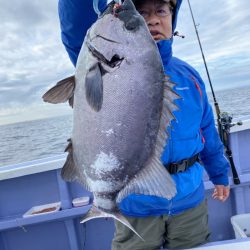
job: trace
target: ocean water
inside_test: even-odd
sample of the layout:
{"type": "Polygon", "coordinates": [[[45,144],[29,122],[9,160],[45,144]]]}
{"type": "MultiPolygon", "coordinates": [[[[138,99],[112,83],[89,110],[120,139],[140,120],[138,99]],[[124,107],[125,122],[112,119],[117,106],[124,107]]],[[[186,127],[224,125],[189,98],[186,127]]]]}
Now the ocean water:
{"type": "MultiPolygon", "coordinates": [[[[67,139],[70,138],[72,127],[72,116],[66,116],[50,118],[40,120],[30,121],[0,126],[0,136],[1,140],[0,155],[0,167],[6,165],[14,164],[47,157],[55,155],[62,154],[67,145],[67,139]]],[[[216,92],[216,97],[222,112],[227,112],[233,115],[236,121],[246,117],[250,118],[250,86],[233,89],[230,89],[216,92]]],[[[211,94],[209,94],[209,100],[213,106],[213,103],[211,94]]]]}
{"type": "MultiPolygon", "coordinates": [[[[250,115],[250,82],[248,86],[238,88],[223,90],[224,91],[219,91],[215,93],[217,101],[219,105],[221,112],[227,112],[232,115],[235,120],[238,120],[242,118],[250,115]]],[[[208,97],[210,104],[214,107],[212,95],[211,93],[208,93],[208,97]]]]}
{"type": "Polygon", "coordinates": [[[72,117],[68,115],[66,116],[56,117],[39,120],[30,121],[0,126],[0,136],[1,140],[0,155],[0,166],[14,164],[28,161],[38,159],[49,157],[55,155],[62,154],[67,145],[67,140],[70,136],[72,131],[72,117]]]}

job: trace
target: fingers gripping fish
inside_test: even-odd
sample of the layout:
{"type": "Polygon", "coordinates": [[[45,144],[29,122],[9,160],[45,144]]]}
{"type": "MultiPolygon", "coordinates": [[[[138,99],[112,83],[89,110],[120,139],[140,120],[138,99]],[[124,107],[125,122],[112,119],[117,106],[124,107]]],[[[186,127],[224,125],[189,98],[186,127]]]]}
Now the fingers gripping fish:
{"type": "Polygon", "coordinates": [[[162,62],[158,49],[148,30],[146,23],[136,10],[131,0],[125,0],[123,4],[114,9],[112,4],[98,19],[88,31],[78,58],[75,75],[59,82],[56,86],[43,95],[44,102],[59,103],[68,101],[73,107],[73,132],[67,148],[68,156],[62,171],[62,177],[68,181],[78,181],[94,194],[94,203],[92,208],[84,218],[83,222],[96,217],[112,217],[124,223],[139,236],[119,211],[117,204],[124,198],[132,193],[158,196],[170,199],[176,194],[175,184],[165,167],[161,163],[160,158],[168,138],[167,129],[174,117],[173,112],[179,108],[173,102],[180,97],[172,89],[174,85],[164,73],[162,62]]]}

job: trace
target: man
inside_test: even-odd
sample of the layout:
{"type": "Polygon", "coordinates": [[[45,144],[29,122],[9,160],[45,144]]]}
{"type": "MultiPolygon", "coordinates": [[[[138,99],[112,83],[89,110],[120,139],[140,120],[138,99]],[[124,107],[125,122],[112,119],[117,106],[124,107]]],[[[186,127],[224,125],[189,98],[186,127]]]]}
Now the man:
{"type": "MultiPolygon", "coordinates": [[[[134,194],[127,196],[119,205],[120,211],[124,214],[135,229],[145,240],[144,242],[122,224],[115,222],[116,230],[111,249],[136,250],[134,249],[149,250],[158,249],[162,246],[169,249],[180,249],[193,247],[207,242],[209,235],[207,220],[207,207],[204,198],[203,171],[205,166],[211,180],[215,186],[213,197],[221,201],[225,201],[229,195],[228,178],[227,173],[229,165],[223,154],[223,147],[215,127],[212,110],[208,102],[204,84],[198,73],[186,63],[172,56],[172,37],[177,21],[177,16],[182,0],[134,0],[134,4],[139,12],[144,18],[153,38],[157,43],[163,62],[165,72],[176,85],[174,89],[182,98],[176,101],[181,111],[175,112],[176,120],[172,122],[172,127],[169,131],[170,138],[160,159],[172,175],[177,187],[177,195],[171,200],[153,196],[134,194]],[[204,166],[204,168],[198,161],[198,155],[204,166]]],[[[62,32],[62,39],[72,61],[75,64],[86,30],[82,28],[85,21],[84,17],[79,11],[81,4],[87,6],[84,2],[68,0],[59,0],[59,10],[62,32]]]]}

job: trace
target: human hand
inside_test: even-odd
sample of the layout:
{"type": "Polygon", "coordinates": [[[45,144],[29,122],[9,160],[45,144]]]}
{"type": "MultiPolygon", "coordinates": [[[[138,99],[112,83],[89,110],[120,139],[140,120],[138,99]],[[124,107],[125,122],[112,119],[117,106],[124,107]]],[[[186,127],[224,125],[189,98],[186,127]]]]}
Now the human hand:
{"type": "Polygon", "coordinates": [[[217,199],[220,201],[224,202],[229,197],[230,191],[230,186],[219,185],[215,185],[215,187],[214,191],[212,195],[212,198],[217,199]]]}

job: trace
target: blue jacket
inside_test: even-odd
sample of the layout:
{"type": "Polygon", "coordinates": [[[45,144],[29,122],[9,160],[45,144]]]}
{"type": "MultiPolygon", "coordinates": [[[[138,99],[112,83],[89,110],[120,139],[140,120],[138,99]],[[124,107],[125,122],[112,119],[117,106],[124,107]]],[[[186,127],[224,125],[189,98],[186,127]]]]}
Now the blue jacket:
{"type": "MultiPolygon", "coordinates": [[[[214,123],[214,119],[211,107],[208,101],[204,83],[199,75],[191,66],[177,58],[172,56],[172,39],[163,41],[157,43],[163,62],[165,72],[176,85],[174,89],[182,98],[176,101],[181,111],[175,111],[176,121],[172,121],[172,127],[169,131],[170,137],[162,155],[161,159],[164,164],[172,162],[177,162],[183,159],[189,158],[198,153],[204,165],[204,167],[197,162],[185,172],[173,175],[172,176],[176,183],[177,189],[177,194],[173,199],[169,200],[154,196],[134,194],[130,195],[123,200],[119,205],[120,210],[127,215],[141,217],[153,215],[170,214],[177,214],[188,209],[196,206],[204,199],[203,170],[205,168],[213,184],[228,185],[228,177],[227,175],[229,164],[223,153],[223,146],[220,140],[214,123]]],[[[77,0],[59,0],[59,15],[61,24],[62,36],[62,40],[73,64],[76,65],[77,59],[86,31],[96,18],[91,1],[77,0]]],[[[177,16],[182,0],[178,0],[173,19],[173,30],[176,28],[177,16]]],[[[105,0],[100,0],[100,8],[103,8],[105,0]]]]}

